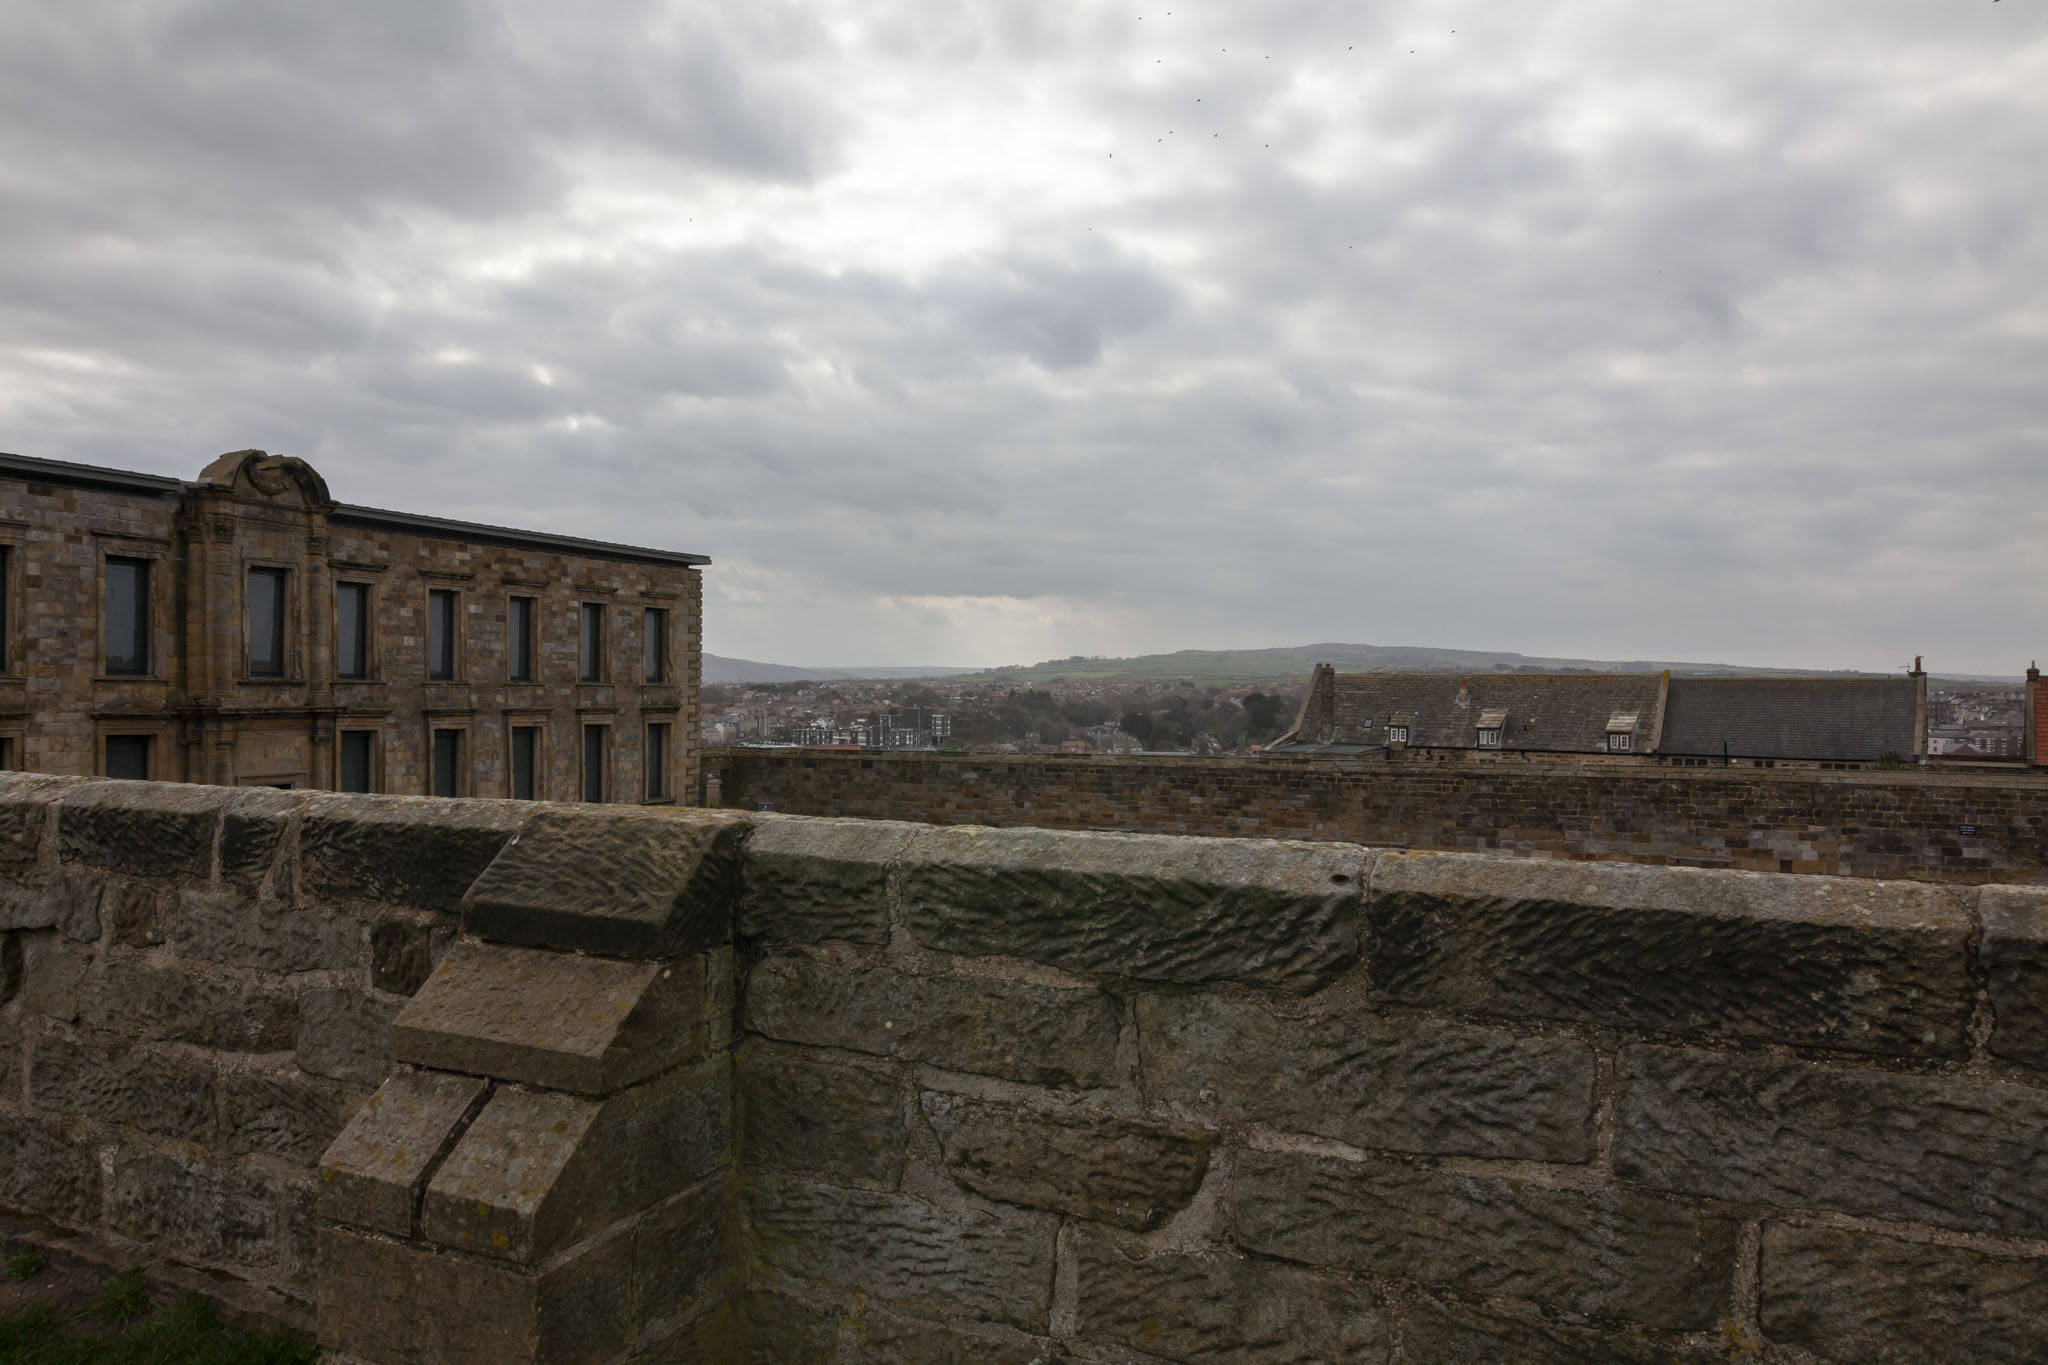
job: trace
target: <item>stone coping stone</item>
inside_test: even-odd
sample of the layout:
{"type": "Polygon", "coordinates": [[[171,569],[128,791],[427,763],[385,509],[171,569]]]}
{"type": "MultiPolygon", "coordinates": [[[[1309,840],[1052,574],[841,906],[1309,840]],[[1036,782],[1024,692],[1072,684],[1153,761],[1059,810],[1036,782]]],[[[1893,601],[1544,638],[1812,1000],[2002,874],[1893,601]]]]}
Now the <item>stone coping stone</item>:
{"type": "Polygon", "coordinates": [[[308,804],[300,831],[301,891],[322,901],[369,901],[386,908],[401,907],[451,913],[458,911],[464,894],[508,840],[535,811],[534,803],[502,800],[322,794],[308,804]]]}
{"type": "Polygon", "coordinates": [[[637,958],[657,958],[698,951],[730,941],[739,879],[739,848],[751,824],[738,815],[683,810],[641,811],[596,807],[540,809],[499,851],[461,900],[465,932],[488,940],[637,958]]]}
{"type": "Polygon", "coordinates": [[[1988,1048],[1996,1055],[2036,1068],[2048,1069],[2048,887],[1994,886],[1979,890],[1979,911],[1984,925],[1981,952],[1994,1014],[1994,1025],[1988,1048]]]}
{"type": "Polygon", "coordinates": [[[18,772],[0,772],[0,871],[16,873],[35,868],[40,856],[41,840],[48,810],[69,791],[91,779],[62,777],[18,772]]]}
{"type": "Polygon", "coordinates": [[[636,962],[464,941],[456,944],[399,1013],[393,1026],[391,1046],[394,1061],[593,1095],[607,1094],[704,1050],[708,1040],[705,961],[702,955],[672,962],[636,962]]]}
{"type": "Polygon", "coordinates": [[[834,940],[883,945],[888,940],[888,873],[921,826],[899,822],[762,815],[747,842],[739,931],[749,938],[805,942],[834,940]]]}
{"type": "Polygon", "coordinates": [[[1903,1056],[1954,1058],[1966,1055],[1975,990],[1968,957],[1973,927],[1968,894],[1926,884],[1615,864],[1562,863],[1461,854],[1387,854],[1374,869],[1369,912],[1371,982],[1387,1003],[1464,1013],[1581,1022],[1611,1027],[1903,1056]]]}
{"type": "Polygon", "coordinates": [[[214,836],[221,812],[234,794],[233,789],[177,783],[103,780],[86,783],[65,792],[59,810],[59,848],[63,860],[104,871],[143,876],[179,875],[206,879],[212,872],[214,836]]]}
{"type": "Polygon", "coordinates": [[[483,1102],[489,1085],[480,1078],[404,1069],[391,1076],[358,1110],[319,1161],[321,1183],[316,1206],[321,1217],[402,1237],[413,1236],[415,1208],[429,1174],[453,1143],[462,1126],[483,1102]]]}
{"type": "Polygon", "coordinates": [[[1363,885],[1372,855],[1356,845],[958,826],[923,828],[913,837],[902,861],[903,910],[916,940],[929,949],[970,956],[1012,955],[1078,973],[1186,984],[1231,981],[1304,993],[1328,983],[1355,961],[1359,952],[1363,885]]]}

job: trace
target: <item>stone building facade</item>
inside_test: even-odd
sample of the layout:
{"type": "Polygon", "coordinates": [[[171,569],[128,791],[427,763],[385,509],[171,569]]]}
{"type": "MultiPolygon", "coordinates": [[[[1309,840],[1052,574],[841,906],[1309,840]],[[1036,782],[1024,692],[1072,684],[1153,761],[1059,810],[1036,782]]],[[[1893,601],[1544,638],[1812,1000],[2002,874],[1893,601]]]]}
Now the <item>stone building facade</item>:
{"type": "Polygon", "coordinates": [[[640,802],[691,801],[697,786],[702,557],[339,504],[305,461],[244,450],[215,459],[195,482],[16,456],[0,456],[0,766],[61,774],[386,793],[640,802]]]}

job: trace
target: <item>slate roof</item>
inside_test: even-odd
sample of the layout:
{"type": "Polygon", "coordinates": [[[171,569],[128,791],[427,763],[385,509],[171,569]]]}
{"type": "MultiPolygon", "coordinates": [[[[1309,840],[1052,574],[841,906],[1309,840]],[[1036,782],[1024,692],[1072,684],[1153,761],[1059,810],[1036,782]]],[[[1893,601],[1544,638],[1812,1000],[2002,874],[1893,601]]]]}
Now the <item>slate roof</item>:
{"type": "Polygon", "coordinates": [[[1670,683],[1661,752],[1672,755],[1720,756],[1725,751],[1730,757],[1830,761],[1873,761],[1890,752],[1911,761],[1917,750],[1916,708],[1919,680],[1908,676],[1895,678],[1673,678],[1670,683]]]}
{"type": "Polygon", "coordinates": [[[1285,747],[1298,751],[1330,745],[1385,745],[1388,723],[1409,725],[1409,747],[1475,749],[1482,716],[1505,711],[1500,749],[1545,752],[1606,752],[1610,726],[1618,717],[1633,716],[1633,751],[1647,750],[1654,733],[1664,681],[1662,674],[1423,674],[1361,673],[1334,675],[1334,735],[1325,723],[1322,733],[1302,733],[1285,747]]]}

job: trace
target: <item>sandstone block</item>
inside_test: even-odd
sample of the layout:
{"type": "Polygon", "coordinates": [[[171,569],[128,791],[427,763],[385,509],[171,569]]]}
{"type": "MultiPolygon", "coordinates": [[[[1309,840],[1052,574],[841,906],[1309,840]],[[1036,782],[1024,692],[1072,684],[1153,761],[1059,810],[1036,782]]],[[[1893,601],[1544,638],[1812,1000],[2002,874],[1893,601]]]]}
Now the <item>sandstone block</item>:
{"type": "Polygon", "coordinates": [[[151,882],[125,878],[113,878],[107,883],[100,900],[99,912],[110,933],[113,942],[119,946],[145,949],[161,942],[164,931],[161,921],[169,917],[162,912],[174,893],[170,889],[151,882]]]}
{"type": "Polygon", "coordinates": [[[231,1155],[263,1153],[301,1164],[311,1163],[328,1147],[366,1098],[362,1087],[286,1072],[249,1069],[228,1069],[221,1080],[226,1148],[231,1155]]]}
{"type": "Polygon", "coordinates": [[[604,1100],[502,1087],[497,1089],[428,1184],[421,1217],[422,1235],[444,1245],[523,1263],[536,1263],[616,1219],[650,1208],[728,1161],[730,1093],[723,1059],[669,1073],[604,1100]]]}
{"type": "Polygon", "coordinates": [[[7,1153],[7,1160],[0,1160],[0,1204],[45,1215],[74,1226],[87,1226],[99,1221],[101,1199],[101,1170],[90,1147],[74,1147],[61,1131],[27,1115],[11,1113],[0,1108],[0,1151],[7,1153]]]}
{"type": "Polygon", "coordinates": [[[742,1045],[736,1056],[736,1095],[739,1112],[741,1159],[754,1168],[814,1173],[836,1183],[873,1184],[894,1189],[901,1181],[908,1139],[906,1091],[899,1077],[879,1069],[843,1066],[790,1055],[752,1042],[742,1045]]]}
{"type": "Polygon", "coordinates": [[[29,1066],[29,1092],[34,1105],[55,1114],[81,1114],[110,1125],[124,1125],[200,1143],[212,1142],[215,1126],[215,1079],[212,1064],[169,1049],[129,1046],[113,1034],[81,1039],[60,1026],[45,1026],[34,1034],[29,1066]]]}
{"type": "Polygon", "coordinates": [[[81,990],[93,958],[89,950],[61,939],[38,936],[24,943],[18,935],[9,935],[20,955],[22,1005],[23,1011],[69,1022],[78,1019],[81,990]]]}
{"type": "Polygon", "coordinates": [[[1943,1365],[1957,1361],[2021,1361],[2037,1357],[2048,1338],[2048,1261],[1993,1256],[1960,1248],[1936,1246],[1833,1230],[1766,1224],[1763,1241],[1761,1323],[1770,1341],[1807,1347],[1826,1360],[1873,1365],[1943,1365]]]}
{"type": "Polygon", "coordinates": [[[1729,1360],[1729,1354],[1717,1348],[1655,1341],[1638,1334],[1619,1335],[1535,1319],[1485,1313],[1460,1305],[1437,1303],[1424,1297],[1410,1305],[1403,1336],[1405,1359],[1435,1365],[1702,1365],[1729,1360]]]}
{"type": "Polygon", "coordinates": [[[1972,924],[1962,895],[1936,886],[1684,868],[1537,861],[1451,854],[1387,855],[1375,868],[1369,921],[1372,982],[1388,1002],[1456,1012],[1579,1021],[1621,1028],[1908,1056],[1961,1057],[1975,990],[1967,960],[1972,924]]]}
{"type": "Polygon", "coordinates": [[[743,1276],[743,1262],[733,1191],[727,1178],[714,1178],[699,1183],[655,1208],[635,1229],[633,1251],[635,1294],[640,1319],[650,1324],[676,1320],[697,1309],[721,1281],[743,1276]]]}
{"type": "Polygon", "coordinates": [[[279,1203],[272,1179],[251,1166],[212,1166],[190,1155],[173,1156],[155,1150],[124,1145],[115,1153],[105,1195],[105,1220],[120,1233],[158,1244],[165,1251],[204,1261],[227,1261],[250,1267],[275,1263],[281,1249],[279,1203]]]}
{"type": "Polygon", "coordinates": [[[80,1017],[93,1028],[150,1039],[185,1042],[229,1051],[270,1052],[292,1049],[298,1026],[297,1004],[288,991],[275,983],[225,979],[126,956],[103,959],[87,976],[81,992],[80,1017]]]}
{"type": "Polygon", "coordinates": [[[76,874],[53,878],[28,880],[0,885],[0,931],[57,928],[73,941],[87,943],[96,941],[100,935],[99,907],[104,889],[103,877],[76,874]]]}
{"type": "Polygon", "coordinates": [[[1209,995],[1139,996],[1135,1005],[1147,1098],[1377,1149],[1582,1163],[1593,1157],[1593,1090],[1597,1060],[1591,1046],[1571,1039],[1518,1036],[1461,1021],[1378,1016],[1352,1007],[1304,1019],[1278,1018],[1256,1004],[1209,995]]]}
{"type": "Polygon", "coordinates": [[[1987,977],[1995,1021],[1989,1047],[1997,1055],[2036,1068],[2048,1069],[2048,887],[1988,886],[1978,892],[1983,931],[1980,955],[1987,977]]]}
{"type": "Polygon", "coordinates": [[[69,938],[80,943],[95,943],[101,936],[100,905],[105,889],[105,879],[97,876],[65,875],[56,886],[57,902],[56,926],[69,938]]]}
{"type": "MultiPolygon", "coordinates": [[[[897,1312],[864,1303],[841,1332],[847,1365],[1052,1365],[1072,1359],[1049,1340],[997,1325],[977,1323],[942,1324],[908,1312],[897,1312]]],[[[816,1359],[812,1356],[758,1355],[763,1360],[816,1359]]],[[[759,1334],[752,1342],[757,1353],[763,1348],[759,1334]]]]}
{"type": "Polygon", "coordinates": [[[460,1128],[484,1100],[488,1084],[477,1078],[401,1069],[364,1101],[320,1159],[319,1214],[323,1217],[403,1237],[414,1234],[414,1211],[431,1170],[452,1146],[460,1128]]]}
{"type": "Polygon", "coordinates": [[[1389,1359],[1388,1327],[1369,1291],[1359,1284],[1289,1266],[1219,1254],[1150,1252],[1137,1240],[1085,1225],[1076,1225],[1070,1234],[1072,1255],[1077,1263],[1077,1328],[1087,1341],[1120,1345],[1173,1361],[1229,1361],[1252,1365],[1320,1365],[1338,1362],[1377,1365],[1389,1359]]]}
{"type": "Polygon", "coordinates": [[[376,998],[358,991],[339,989],[309,989],[300,1002],[300,1022],[296,1055],[299,1068],[311,1074],[373,1086],[381,1084],[391,1069],[391,1034],[400,1007],[397,1002],[376,998]]]}
{"type": "Polygon", "coordinates": [[[836,940],[881,944],[888,940],[887,876],[890,864],[903,852],[917,826],[893,822],[790,818],[760,816],[746,846],[740,932],[748,937],[773,941],[814,942],[836,940]]]}
{"type": "Polygon", "coordinates": [[[0,883],[0,932],[51,928],[56,926],[62,913],[56,884],[51,881],[0,883]]]}
{"type": "Polygon", "coordinates": [[[369,901],[381,906],[456,912],[462,897],[532,810],[530,804],[476,800],[448,802],[427,798],[375,796],[321,796],[313,799],[302,821],[300,837],[301,889],[307,897],[332,901],[369,901]]]}
{"type": "Polygon", "coordinates": [[[370,933],[372,985],[376,990],[409,997],[425,982],[432,969],[432,931],[427,924],[402,919],[383,919],[374,924],[370,933]]]}
{"type": "Polygon", "coordinates": [[[1206,1174],[1215,1132],[1191,1127],[1069,1111],[1030,1110],[936,1091],[922,1096],[924,1114],[941,1143],[946,1168],[961,1185],[994,1200],[1056,1211],[1138,1230],[1155,1228],[1190,1201],[1206,1174]]]}
{"type": "Polygon", "coordinates": [[[471,942],[458,943],[395,1019],[391,1047],[394,1060],[588,1094],[606,1094],[705,1050],[708,1030],[703,957],[695,956],[671,962],[634,962],[471,942]]]}
{"type": "Polygon", "coordinates": [[[49,810],[71,788],[83,780],[15,772],[0,773],[0,872],[12,875],[29,872],[37,866],[49,810]]]}
{"type": "Polygon", "coordinates": [[[66,791],[59,806],[59,841],[62,860],[103,871],[140,876],[178,875],[203,879],[211,873],[215,829],[229,794],[225,789],[174,783],[95,782],[66,791]]]}
{"type": "Polygon", "coordinates": [[[1390,1164],[1248,1150],[1240,1156],[1230,1187],[1229,1214],[1238,1244],[1253,1252],[1316,1265],[1407,1279],[1467,1296],[1521,1299],[1572,1312],[1617,1317],[1676,1331],[1702,1330],[1725,1315],[1735,1253],[1736,1225],[1674,1204],[1620,1192],[1549,1189],[1520,1181],[1466,1176],[1390,1164]]]}
{"type": "Polygon", "coordinates": [[[1014,1210],[945,1209],[905,1194],[835,1186],[763,1174],[748,1182],[755,1255],[766,1269],[844,1290],[855,1290],[885,1301],[914,1303],[926,1309],[990,1319],[1027,1330],[1045,1330],[1050,1304],[1056,1215],[1014,1210]]]}
{"type": "Polygon", "coordinates": [[[905,914],[916,938],[930,949],[971,956],[1008,955],[1043,962],[1071,971],[1189,984],[1234,981],[1306,992],[1335,978],[1358,957],[1366,852],[1356,846],[964,827],[923,829],[905,852],[901,883],[905,914]]]}
{"type": "Polygon", "coordinates": [[[177,893],[177,908],[167,924],[167,940],[178,957],[281,973],[349,968],[360,960],[361,922],[325,907],[292,905],[242,892],[186,889],[177,893]]]}
{"type": "Polygon", "coordinates": [[[835,1047],[1043,1085],[1090,1087],[1113,1083],[1120,1017],[1115,1001],[1102,992],[968,978],[915,976],[880,967],[863,969],[838,961],[793,955],[765,958],[752,972],[746,998],[746,1026],[754,1032],[786,1042],[835,1047]]]}
{"type": "MultiPolygon", "coordinates": [[[[250,788],[236,791],[225,805],[221,835],[220,877],[231,887],[253,896],[266,880],[294,820],[302,814],[315,797],[311,792],[250,788]]],[[[287,885],[276,888],[278,894],[288,896],[293,888],[287,885]]]]}
{"type": "Polygon", "coordinates": [[[1924,1221],[1969,1230],[2037,1236],[2048,1230],[2048,1095],[2028,1087],[1974,1084],[1945,1076],[1902,1075],[1671,1048],[1634,1046],[1624,1049],[1617,1067],[1615,1164],[1617,1175],[1649,1186],[1709,1197],[1924,1221]]]}
{"type": "Polygon", "coordinates": [[[633,812],[607,807],[586,809],[545,809],[532,816],[470,887],[463,903],[464,932],[492,941],[583,951],[622,957],[655,958],[697,952],[730,941],[738,886],[740,844],[749,826],[738,816],[691,811],[633,812]]]}
{"type": "Polygon", "coordinates": [[[420,1248],[349,1229],[326,1228],[319,1233],[318,1312],[322,1346],[385,1365],[597,1365],[624,1351],[638,1327],[633,1314],[629,1239],[602,1240],[565,1263],[540,1272],[420,1248]]]}

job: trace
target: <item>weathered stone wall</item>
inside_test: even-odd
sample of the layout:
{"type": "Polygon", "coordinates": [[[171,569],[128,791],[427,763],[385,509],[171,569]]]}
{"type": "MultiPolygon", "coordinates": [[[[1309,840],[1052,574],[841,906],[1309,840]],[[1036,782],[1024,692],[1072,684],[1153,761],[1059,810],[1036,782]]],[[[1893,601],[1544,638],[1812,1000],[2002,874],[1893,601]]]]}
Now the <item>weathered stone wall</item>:
{"type": "Polygon", "coordinates": [[[0,775],[0,1201],[318,1302],[321,1335],[341,1361],[1360,1361],[1369,1363],[2039,1360],[2048,1315],[2048,891],[1369,850],[1356,844],[1196,839],[733,814],[261,793],[0,775]]]}
{"type": "Polygon", "coordinates": [[[1324,762],[1232,759],[1020,757],[719,749],[706,754],[722,805],[739,810],[961,824],[1346,841],[1382,846],[1636,863],[1975,883],[2028,881],[2048,874],[2048,774],[1963,774],[1908,771],[1829,773],[1717,768],[1600,767],[1489,761],[1324,762]]]}

